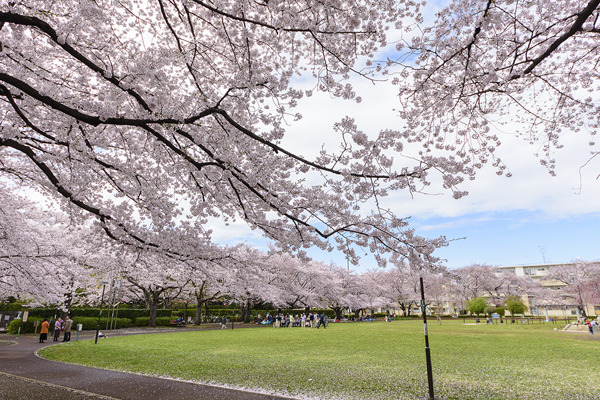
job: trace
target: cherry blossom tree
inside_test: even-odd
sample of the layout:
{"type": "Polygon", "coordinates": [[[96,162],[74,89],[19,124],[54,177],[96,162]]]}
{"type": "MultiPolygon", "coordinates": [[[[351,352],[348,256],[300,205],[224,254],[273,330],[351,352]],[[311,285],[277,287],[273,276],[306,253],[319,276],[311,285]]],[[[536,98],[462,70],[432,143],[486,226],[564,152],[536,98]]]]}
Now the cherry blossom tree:
{"type": "Polygon", "coordinates": [[[387,289],[389,299],[390,298],[399,306],[404,316],[410,316],[414,305],[419,304],[420,299],[419,284],[419,275],[406,264],[403,263],[387,271],[385,282],[387,289]]]}
{"type": "Polygon", "coordinates": [[[557,292],[562,297],[570,302],[575,304],[583,316],[587,316],[585,306],[585,304],[596,304],[600,297],[597,290],[598,286],[598,276],[600,273],[600,264],[596,262],[586,262],[582,261],[574,264],[570,264],[553,267],[545,278],[549,280],[553,280],[563,285],[557,292]]]}
{"type": "Polygon", "coordinates": [[[585,286],[585,290],[587,294],[586,296],[590,302],[590,303],[595,304],[600,304],[600,264],[594,262],[591,268],[592,270],[589,275],[587,284],[585,286]]]}
{"type": "Polygon", "coordinates": [[[319,298],[323,293],[324,282],[330,278],[327,267],[322,263],[312,260],[303,260],[288,253],[277,252],[271,249],[271,254],[269,254],[266,263],[273,268],[275,279],[272,285],[277,286],[282,296],[281,302],[288,308],[304,308],[308,311],[309,308],[315,306],[319,303],[319,298]]]}
{"type": "Polygon", "coordinates": [[[322,306],[333,310],[336,314],[336,319],[341,319],[344,308],[353,309],[355,313],[367,307],[364,294],[371,288],[363,288],[359,276],[352,273],[345,268],[334,265],[329,265],[324,268],[318,287],[321,304],[322,306]]]}
{"type": "MultiPolygon", "coordinates": [[[[149,326],[156,326],[157,309],[160,303],[180,296],[184,288],[190,281],[190,272],[184,263],[178,262],[157,252],[147,251],[135,251],[128,247],[122,246],[118,259],[108,276],[121,276],[129,285],[133,293],[137,292],[144,301],[149,310],[149,326]]],[[[104,274],[105,280],[108,274],[104,274]]],[[[106,281],[111,282],[112,278],[106,281]]]]}
{"type": "Polygon", "coordinates": [[[429,240],[415,235],[404,220],[377,205],[377,200],[396,190],[416,190],[429,182],[428,174],[438,171],[452,190],[466,172],[461,163],[429,158],[397,166],[388,152],[402,148],[393,131],[382,132],[376,140],[370,139],[348,117],[335,126],[334,133],[340,135],[341,148],[325,149],[313,160],[283,145],[287,123],[302,116],[293,112],[298,100],[319,90],[342,100],[361,100],[347,78],[377,79],[378,68],[365,68],[378,50],[387,45],[386,28],[407,18],[419,18],[419,4],[387,0],[282,2],[175,0],[100,2],[53,2],[25,0],[0,6],[0,38],[3,56],[0,60],[0,115],[2,122],[0,149],[6,170],[24,185],[41,187],[63,199],[63,205],[94,216],[100,228],[113,239],[144,249],[151,248],[181,259],[207,256],[211,235],[209,223],[214,217],[226,223],[241,220],[290,251],[314,246],[345,251],[351,260],[358,260],[354,248],[369,249],[383,266],[388,258],[405,258],[413,248],[429,256],[445,239],[429,240]],[[313,79],[315,89],[302,92],[293,86],[294,75],[313,79]]]}
{"type": "Polygon", "coordinates": [[[450,300],[452,295],[451,290],[454,288],[451,284],[451,277],[449,274],[441,273],[427,273],[424,277],[425,294],[435,313],[439,316],[443,315],[445,306],[450,300]]]}
{"type": "Polygon", "coordinates": [[[284,295],[280,286],[276,284],[278,271],[279,270],[268,262],[267,255],[247,245],[243,244],[235,247],[231,252],[232,255],[226,268],[223,284],[223,292],[232,302],[241,306],[241,318],[243,322],[249,323],[251,309],[255,304],[264,302],[272,304],[279,307],[285,305],[284,295]]]}
{"type": "Polygon", "coordinates": [[[90,229],[82,225],[72,225],[68,217],[59,210],[51,207],[44,211],[40,210],[40,205],[26,200],[7,185],[0,184],[0,297],[17,296],[31,305],[38,304],[52,305],[66,310],[72,305],[84,300],[83,293],[75,294],[86,288],[94,270],[85,264],[86,259],[97,243],[90,229]]]}
{"type": "Polygon", "coordinates": [[[510,123],[511,135],[515,131],[534,146],[534,152],[551,173],[555,173],[554,150],[564,145],[566,136],[577,134],[590,145],[590,155],[582,155],[582,163],[598,155],[598,146],[595,137],[600,121],[600,109],[598,95],[600,73],[597,67],[600,57],[597,45],[600,34],[600,0],[579,0],[564,2],[540,0],[452,0],[436,14],[434,23],[421,23],[419,33],[398,44],[399,56],[395,62],[402,67],[395,83],[399,85],[403,107],[401,115],[408,122],[405,137],[424,145],[423,154],[433,157],[444,153],[473,167],[473,172],[489,161],[500,174],[510,175],[501,159],[502,134],[497,128],[510,123]]]}
{"type": "Polygon", "coordinates": [[[370,309],[372,314],[379,308],[387,308],[390,304],[390,302],[386,295],[384,283],[386,277],[384,272],[380,270],[369,270],[359,275],[359,284],[362,288],[362,300],[365,308],[370,309]]]}
{"type": "Polygon", "coordinates": [[[495,268],[487,265],[475,264],[452,271],[455,273],[457,285],[462,288],[458,290],[466,295],[465,301],[478,297],[485,297],[494,305],[499,306],[503,304],[506,298],[513,296],[522,296],[530,293],[534,293],[539,288],[539,284],[535,282],[529,277],[516,275],[505,271],[500,274],[495,273],[495,268]]]}
{"type": "Polygon", "coordinates": [[[225,277],[221,269],[216,270],[208,265],[195,265],[190,268],[191,273],[188,291],[191,287],[191,296],[188,296],[195,301],[196,307],[194,319],[194,324],[199,325],[202,320],[202,307],[205,306],[205,319],[209,318],[209,307],[210,303],[218,300],[222,300],[223,292],[223,286],[225,277]]]}

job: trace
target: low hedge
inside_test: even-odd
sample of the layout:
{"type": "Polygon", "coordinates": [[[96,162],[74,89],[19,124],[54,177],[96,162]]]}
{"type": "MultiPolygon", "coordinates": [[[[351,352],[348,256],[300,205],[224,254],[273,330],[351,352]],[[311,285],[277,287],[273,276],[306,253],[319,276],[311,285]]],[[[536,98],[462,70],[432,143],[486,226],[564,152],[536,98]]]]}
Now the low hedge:
{"type": "MultiPolygon", "coordinates": [[[[127,318],[133,321],[134,320],[139,317],[149,316],[150,311],[147,309],[140,309],[120,308],[114,312],[120,318],[127,318]]],[[[78,307],[69,309],[69,314],[71,318],[80,317],[98,317],[100,310],[99,308],[90,308],[78,307]]],[[[60,311],[56,309],[46,308],[33,308],[29,309],[31,317],[33,316],[50,319],[60,315],[60,311]]],[[[157,309],[157,316],[164,317],[168,317],[172,314],[170,309],[157,309]]],[[[102,315],[106,316],[109,312],[113,311],[109,307],[105,305],[102,310],[102,315]]]]}
{"type": "MultiPolygon", "coordinates": [[[[170,325],[170,321],[175,318],[167,317],[157,317],[156,320],[156,326],[168,326],[170,325]]],[[[149,326],[150,322],[150,318],[148,317],[139,317],[135,319],[135,326],[149,326]]]]}
{"type": "MultiPolygon", "coordinates": [[[[123,328],[127,328],[132,326],[132,321],[128,318],[116,318],[112,320],[108,318],[104,317],[100,319],[100,330],[105,329],[108,321],[109,327],[112,322],[112,327],[118,329],[123,328]]],[[[96,330],[98,323],[98,317],[73,317],[73,330],[74,332],[77,328],[78,323],[83,325],[82,330],[96,330]]]]}

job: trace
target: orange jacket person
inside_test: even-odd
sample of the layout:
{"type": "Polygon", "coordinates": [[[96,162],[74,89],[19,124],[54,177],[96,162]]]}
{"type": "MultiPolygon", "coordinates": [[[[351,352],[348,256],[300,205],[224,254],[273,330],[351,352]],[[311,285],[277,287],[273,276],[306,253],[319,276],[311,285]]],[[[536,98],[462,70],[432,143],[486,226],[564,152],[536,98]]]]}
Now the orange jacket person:
{"type": "Polygon", "coordinates": [[[44,319],[41,326],[40,336],[39,343],[44,343],[45,340],[47,340],[47,336],[49,329],[49,321],[48,323],[47,319],[44,319]]]}

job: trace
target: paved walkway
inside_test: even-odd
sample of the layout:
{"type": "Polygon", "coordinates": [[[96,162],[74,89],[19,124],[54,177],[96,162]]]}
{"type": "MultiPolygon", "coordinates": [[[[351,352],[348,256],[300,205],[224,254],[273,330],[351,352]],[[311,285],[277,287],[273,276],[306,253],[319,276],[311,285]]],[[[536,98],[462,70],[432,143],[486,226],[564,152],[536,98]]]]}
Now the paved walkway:
{"type": "MultiPolygon", "coordinates": [[[[39,343],[38,336],[22,335],[17,341],[15,335],[0,335],[0,400],[11,400],[39,399],[48,400],[112,399],[129,400],[237,400],[279,400],[287,398],[269,395],[152,377],[55,362],[39,358],[34,354],[39,348],[54,344],[51,339],[43,344],[39,343]]],[[[115,330],[119,335],[149,333],[149,330],[115,330]]],[[[80,339],[92,339],[94,333],[84,332],[80,339]]],[[[168,330],[152,331],[154,333],[165,332],[168,330]]],[[[71,340],[75,340],[75,331],[71,340]]]]}

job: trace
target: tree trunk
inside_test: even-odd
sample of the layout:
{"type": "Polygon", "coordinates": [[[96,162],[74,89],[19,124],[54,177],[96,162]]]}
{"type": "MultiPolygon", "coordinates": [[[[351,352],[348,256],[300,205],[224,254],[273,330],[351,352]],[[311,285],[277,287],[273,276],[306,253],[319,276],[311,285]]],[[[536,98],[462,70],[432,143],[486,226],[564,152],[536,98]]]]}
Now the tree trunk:
{"type": "Polygon", "coordinates": [[[245,323],[250,323],[251,311],[251,307],[250,300],[246,300],[248,301],[242,303],[241,306],[241,320],[245,323]]]}
{"type": "Polygon", "coordinates": [[[195,310],[194,323],[196,325],[200,325],[200,324],[202,321],[202,303],[198,302],[198,303],[195,310]]]}
{"type": "Polygon", "coordinates": [[[399,303],[400,307],[401,308],[403,317],[407,317],[408,316],[407,313],[407,308],[405,304],[403,303],[399,303]]]}
{"type": "Polygon", "coordinates": [[[209,322],[210,316],[210,310],[209,303],[208,301],[204,303],[205,305],[205,318],[206,322],[209,322]]]}
{"type": "Polygon", "coordinates": [[[146,300],[149,311],[149,326],[156,327],[156,322],[157,312],[160,296],[158,293],[149,291],[146,296],[146,300]]]}
{"type": "Polygon", "coordinates": [[[156,320],[157,314],[158,302],[152,302],[149,309],[150,311],[150,316],[149,325],[152,327],[156,327],[156,320]]]}
{"type": "Polygon", "coordinates": [[[331,309],[335,311],[337,321],[342,319],[342,308],[338,306],[336,307],[330,307],[331,309]]]}

